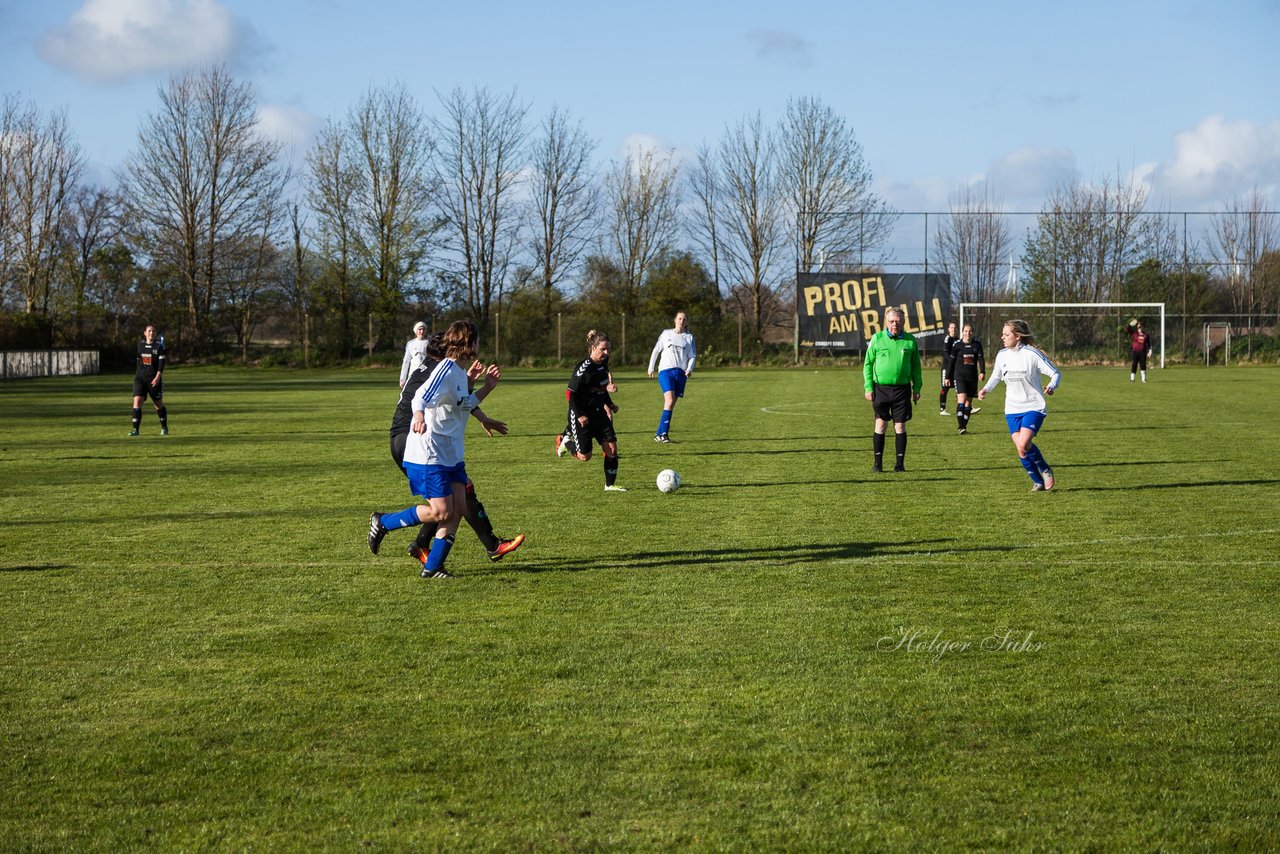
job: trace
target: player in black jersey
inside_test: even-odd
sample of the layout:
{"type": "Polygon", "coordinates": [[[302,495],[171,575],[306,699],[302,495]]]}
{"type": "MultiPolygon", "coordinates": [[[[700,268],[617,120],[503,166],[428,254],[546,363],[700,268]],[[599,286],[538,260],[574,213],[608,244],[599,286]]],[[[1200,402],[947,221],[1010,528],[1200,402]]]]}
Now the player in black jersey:
{"type": "Polygon", "coordinates": [[[976,396],[981,383],[985,381],[985,359],[982,344],[973,334],[973,330],[971,324],[965,324],[961,338],[952,345],[950,362],[946,369],[948,376],[956,389],[957,401],[956,414],[959,434],[965,434],[970,417],[976,409],[972,407],[972,398],[976,396]]]}
{"type": "Polygon", "coordinates": [[[616,485],[618,454],[617,438],[613,424],[613,416],[619,409],[609,395],[617,390],[610,373],[608,363],[610,340],[606,334],[591,329],[587,336],[588,356],[574,370],[567,387],[568,405],[567,425],[564,432],[556,436],[556,452],[558,457],[567,451],[580,461],[588,461],[591,457],[593,439],[600,444],[604,463],[605,491],[626,492],[626,488],[616,485]]]}
{"type": "MultiPolygon", "coordinates": [[[[430,337],[427,343],[425,363],[410,373],[403,386],[390,427],[390,444],[391,456],[402,472],[406,443],[413,419],[412,401],[420,386],[426,381],[445,354],[442,334],[436,333],[430,337]]],[[[465,486],[466,502],[463,517],[474,531],[492,561],[498,561],[523,544],[526,535],[520,534],[513,538],[503,538],[496,535],[484,506],[476,494],[474,484],[469,479],[465,486]]],[[[407,548],[410,554],[424,563],[439,523],[427,522],[419,527],[415,541],[407,548]]],[[[509,430],[504,422],[489,418],[478,407],[472,413],[490,437],[495,431],[505,436],[509,430]]]]}
{"type": "Polygon", "coordinates": [[[942,349],[942,366],[941,387],[939,399],[940,415],[947,416],[946,407],[948,391],[952,384],[948,367],[951,359],[952,349],[955,343],[959,340],[957,336],[957,325],[953,322],[948,324],[946,334],[943,340],[942,349]]]}
{"type": "Polygon", "coordinates": [[[152,325],[147,325],[144,330],[144,339],[137,344],[137,363],[133,386],[132,413],[132,428],[128,436],[138,436],[141,422],[143,400],[149,396],[152,400],[161,423],[161,436],[168,435],[167,422],[167,409],[163,402],[163,373],[166,363],[166,351],[162,340],[157,339],[156,328],[152,325]]]}

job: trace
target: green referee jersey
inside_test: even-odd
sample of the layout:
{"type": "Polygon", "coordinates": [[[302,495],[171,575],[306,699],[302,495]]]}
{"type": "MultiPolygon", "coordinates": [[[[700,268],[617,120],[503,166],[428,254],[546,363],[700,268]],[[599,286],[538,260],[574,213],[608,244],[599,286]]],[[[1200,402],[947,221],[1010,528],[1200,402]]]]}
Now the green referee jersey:
{"type": "Polygon", "coordinates": [[[882,330],[874,335],[869,343],[863,369],[865,390],[870,393],[875,385],[911,385],[914,392],[919,393],[923,384],[921,360],[918,344],[910,333],[903,332],[892,338],[887,331],[882,330]]]}

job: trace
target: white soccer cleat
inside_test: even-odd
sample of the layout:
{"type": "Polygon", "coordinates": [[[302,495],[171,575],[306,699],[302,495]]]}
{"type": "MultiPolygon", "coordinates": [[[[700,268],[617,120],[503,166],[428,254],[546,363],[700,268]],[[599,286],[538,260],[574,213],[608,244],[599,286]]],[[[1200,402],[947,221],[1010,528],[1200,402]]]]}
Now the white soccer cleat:
{"type": "Polygon", "coordinates": [[[604,491],[609,492],[625,492],[628,490],[626,488],[616,485],[607,485],[604,487],[604,491]]]}

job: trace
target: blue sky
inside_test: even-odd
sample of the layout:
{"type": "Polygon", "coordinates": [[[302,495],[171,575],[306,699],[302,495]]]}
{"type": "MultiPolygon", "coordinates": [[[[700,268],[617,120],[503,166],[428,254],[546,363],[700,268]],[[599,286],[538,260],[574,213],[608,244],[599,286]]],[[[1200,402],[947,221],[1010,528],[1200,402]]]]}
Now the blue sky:
{"type": "Polygon", "coordinates": [[[368,87],[401,81],[431,113],[441,93],[456,86],[516,90],[535,120],[557,103],[582,120],[603,162],[643,145],[687,156],[745,115],[778,116],[790,96],[817,96],[848,119],[881,191],[899,210],[945,211],[949,197],[967,183],[990,181],[1008,210],[1038,210],[1046,191],[1073,173],[1085,180],[1132,175],[1150,185],[1155,207],[1209,211],[1256,187],[1280,201],[1280,0],[1040,3],[1036,2],[755,2],[510,2],[466,3],[323,0],[0,0],[0,89],[66,112],[98,178],[107,179],[134,146],[140,117],[157,107],[156,88],[182,69],[220,60],[256,87],[264,128],[301,152],[326,118],[341,116],[368,87]]]}

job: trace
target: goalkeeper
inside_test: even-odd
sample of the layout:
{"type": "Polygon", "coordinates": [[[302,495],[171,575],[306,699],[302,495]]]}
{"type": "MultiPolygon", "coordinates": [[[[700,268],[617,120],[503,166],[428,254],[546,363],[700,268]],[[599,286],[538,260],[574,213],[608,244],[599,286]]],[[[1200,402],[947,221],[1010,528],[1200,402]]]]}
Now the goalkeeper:
{"type": "Polygon", "coordinates": [[[1140,371],[1142,384],[1147,382],[1147,360],[1152,348],[1152,338],[1145,330],[1141,321],[1134,317],[1129,323],[1127,331],[1131,340],[1131,366],[1130,381],[1133,382],[1140,371]]]}

